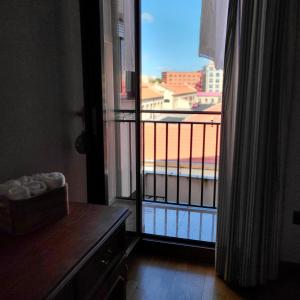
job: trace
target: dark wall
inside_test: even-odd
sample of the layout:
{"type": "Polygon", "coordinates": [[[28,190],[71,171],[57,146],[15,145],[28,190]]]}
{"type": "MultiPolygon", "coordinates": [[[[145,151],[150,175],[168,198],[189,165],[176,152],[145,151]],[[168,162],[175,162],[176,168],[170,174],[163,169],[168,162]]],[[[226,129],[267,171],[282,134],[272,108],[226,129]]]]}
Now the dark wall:
{"type": "Polygon", "coordinates": [[[83,127],[80,119],[73,113],[83,107],[82,85],[79,12],[77,1],[67,0],[1,0],[0,5],[0,182],[7,179],[36,172],[59,171],[65,174],[70,187],[70,200],[81,201],[86,200],[85,157],[76,153],[73,146],[75,138],[81,131],[83,127]]]}

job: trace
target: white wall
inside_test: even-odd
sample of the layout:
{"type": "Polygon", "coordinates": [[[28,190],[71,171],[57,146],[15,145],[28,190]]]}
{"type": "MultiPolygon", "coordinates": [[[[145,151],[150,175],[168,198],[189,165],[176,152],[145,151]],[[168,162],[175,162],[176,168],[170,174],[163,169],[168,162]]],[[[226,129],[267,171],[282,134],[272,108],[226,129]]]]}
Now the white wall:
{"type": "MultiPolygon", "coordinates": [[[[213,200],[214,180],[203,180],[203,206],[213,206],[213,200]]],[[[189,177],[180,176],[179,181],[179,198],[180,204],[188,204],[189,188],[189,177]]],[[[191,183],[191,205],[200,205],[201,195],[201,179],[197,178],[192,178],[191,183]]],[[[168,175],[168,201],[176,202],[177,196],[177,176],[168,175]]],[[[156,193],[157,197],[165,197],[165,181],[166,179],[164,175],[156,175],[156,193]]],[[[145,195],[154,195],[154,178],[153,174],[149,173],[145,175],[145,195]]],[[[218,197],[218,192],[216,187],[216,202],[218,197]]]]}

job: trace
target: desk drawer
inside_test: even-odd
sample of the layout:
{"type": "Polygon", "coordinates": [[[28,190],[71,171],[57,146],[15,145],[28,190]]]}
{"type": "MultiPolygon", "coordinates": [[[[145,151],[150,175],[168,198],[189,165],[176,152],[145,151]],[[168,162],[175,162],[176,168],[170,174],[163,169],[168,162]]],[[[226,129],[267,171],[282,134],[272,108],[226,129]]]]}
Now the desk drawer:
{"type": "Polygon", "coordinates": [[[107,275],[122,258],[124,254],[125,250],[125,225],[123,224],[100,248],[87,262],[81,269],[76,276],[75,282],[76,292],[76,299],[90,299],[91,295],[97,290],[99,286],[107,275]]]}

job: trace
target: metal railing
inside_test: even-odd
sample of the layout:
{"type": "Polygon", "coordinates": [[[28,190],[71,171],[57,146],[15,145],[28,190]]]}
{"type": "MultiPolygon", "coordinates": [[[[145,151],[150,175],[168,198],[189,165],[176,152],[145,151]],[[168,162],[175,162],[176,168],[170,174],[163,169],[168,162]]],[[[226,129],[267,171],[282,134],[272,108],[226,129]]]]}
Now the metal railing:
{"type": "MultiPolygon", "coordinates": [[[[143,199],[145,201],[198,207],[217,208],[217,190],[220,135],[221,124],[220,120],[212,120],[216,115],[220,119],[221,112],[197,111],[182,111],[142,110],[141,114],[155,114],[159,115],[159,119],[150,120],[145,118],[141,122],[141,144],[143,199]],[[210,121],[206,120],[190,120],[184,117],[189,115],[213,116],[210,121]],[[163,120],[163,116],[181,116],[181,120],[163,120]]],[[[117,111],[120,114],[116,121],[122,126],[128,126],[128,155],[130,169],[129,174],[129,196],[119,195],[119,198],[134,198],[133,170],[132,165],[134,158],[132,143],[133,138],[132,134],[135,124],[134,115],[134,111],[127,110],[117,111]]]]}

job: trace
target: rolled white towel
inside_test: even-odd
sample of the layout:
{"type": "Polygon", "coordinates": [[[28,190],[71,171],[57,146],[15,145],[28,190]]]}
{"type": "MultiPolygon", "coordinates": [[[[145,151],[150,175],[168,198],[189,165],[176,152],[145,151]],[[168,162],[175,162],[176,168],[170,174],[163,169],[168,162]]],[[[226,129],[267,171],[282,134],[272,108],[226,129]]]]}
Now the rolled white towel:
{"type": "Polygon", "coordinates": [[[32,197],[40,195],[46,192],[47,190],[47,184],[42,181],[33,181],[25,184],[23,186],[28,188],[30,193],[31,198],[32,197]]]}
{"type": "Polygon", "coordinates": [[[19,200],[26,199],[30,198],[30,193],[29,188],[28,188],[24,186],[16,185],[11,187],[10,187],[7,192],[6,195],[7,198],[13,200],[19,200]]]}
{"type": "Polygon", "coordinates": [[[34,181],[38,180],[39,181],[43,181],[43,178],[46,173],[38,173],[33,175],[32,176],[32,177],[34,181]]]}
{"type": "Polygon", "coordinates": [[[0,195],[6,195],[9,189],[16,186],[20,186],[21,184],[21,182],[17,180],[9,180],[2,184],[0,184],[0,195]]]}
{"type": "Polygon", "coordinates": [[[49,190],[51,190],[62,187],[65,185],[65,176],[61,173],[57,172],[54,172],[50,173],[44,173],[32,175],[35,180],[37,180],[45,182],[49,190]]]}
{"type": "Polygon", "coordinates": [[[3,184],[10,187],[15,186],[20,186],[21,184],[22,183],[18,180],[9,180],[3,183],[3,184]]]}
{"type": "Polygon", "coordinates": [[[34,181],[35,180],[31,177],[33,176],[23,176],[17,179],[17,181],[18,181],[23,185],[25,185],[34,181]]]}

